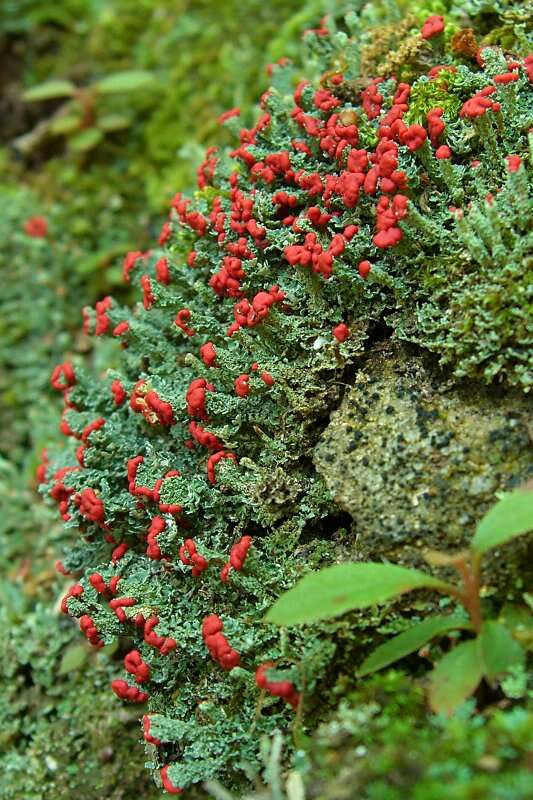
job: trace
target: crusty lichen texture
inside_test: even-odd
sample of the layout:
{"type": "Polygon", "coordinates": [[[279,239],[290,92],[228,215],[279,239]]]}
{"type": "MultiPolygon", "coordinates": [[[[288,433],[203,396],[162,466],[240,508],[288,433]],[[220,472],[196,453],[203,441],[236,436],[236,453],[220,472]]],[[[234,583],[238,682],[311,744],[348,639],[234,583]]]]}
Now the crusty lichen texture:
{"type": "MultiPolygon", "coordinates": [[[[342,19],[327,19],[304,37],[306,69],[282,61],[271,68],[271,87],[262,95],[260,115],[251,129],[243,127],[234,108],[220,120],[236,134],[233,151],[210,149],[198,171],[198,190],[191,199],[177,193],[157,241],[149,252],[130,252],[124,263],[124,279],[138,289],[139,303],[124,308],[109,296],[84,312],[84,334],[117,340],[107,373],[68,360],[55,369],[51,380],[66,401],[60,427],[68,443],[45,454],[39,473],[44,496],[56,503],[73,540],[60,568],[75,578],[62,603],[95,648],[119,640],[114,703],[133,702],[144,716],[144,734],[158,785],[175,794],[214,779],[234,788],[242,787],[259,764],[260,736],[294,729],[296,739],[336,702],[332,689],[339,671],[353,668],[369,635],[357,635],[361,618],[283,632],[261,622],[271,603],[306,571],[346,555],[346,537],[355,536],[348,513],[360,523],[364,547],[376,558],[401,554],[424,539],[454,545],[499,490],[522,478],[526,467],[526,409],[522,396],[532,385],[531,321],[525,311],[531,284],[530,192],[531,58],[496,47],[465,53],[452,46],[457,27],[437,15],[411,23],[403,74],[393,74],[378,51],[372,56],[374,75],[360,68],[361,20],[355,10],[342,19]],[[316,448],[332,413],[343,404],[316,448]],[[412,351],[389,341],[414,343],[412,351]],[[332,441],[340,423],[342,444],[332,441]]],[[[367,619],[366,626],[383,624],[387,610],[367,619]]],[[[290,759],[293,739],[287,734],[285,752],[290,759]]]]}
{"type": "Polygon", "coordinates": [[[396,563],[419,559],[423,549],[463,548],[467,546],[476,521],[493,504],[496,494],[526,481],[531,475],[531,402],[521,391],[509,391],[468,382],[452,383],[443,371],[413,350],[389,342],[375,347],[362,362],[355,377],[315,449],[314,460],[318,471],[324,478],[337,503],[353,517],[359,558],[371,560],[385,556],[396,563]]]}

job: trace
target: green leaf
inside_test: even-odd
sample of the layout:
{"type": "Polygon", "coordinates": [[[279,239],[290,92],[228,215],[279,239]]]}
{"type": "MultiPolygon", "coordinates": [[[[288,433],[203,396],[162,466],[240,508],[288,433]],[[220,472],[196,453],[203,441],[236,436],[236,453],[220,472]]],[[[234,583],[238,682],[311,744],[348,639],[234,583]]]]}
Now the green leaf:
{"type": "Polygon", "coordinates": [[[505,626],[495,621],[488,621],[483,624],[478,640],[481,654],[485,668],[485,675],[491,680],[510,671],[514,667],[523,665],[525,658],[524,651],[505,626]]]}
{"type": "Polygon", "coordinates": [[[49,81],[35,86],[23,93],[22,98],[26,101],[39,101],[63,97],[72,96],[77,88],[71,81],[58,79],[49,81]]]}
{"type": "Polygon", "coordinates": [[[119,644],[118,638],[111,642],[100,649],[99,655],[103,655],[107,657],[111,656],[118,650],[119,644]]]}
{"type": "Polygon", "coordinates": [[[517,640],[526,651],[533,651],[533,616],[530,609],[525,605],[516,605],[508,603],[504,605],[500,612],[498,620],[510,631],[514,639],[517,640]]]}
{"type": "Polygon", "coordinates": [[[280,597],[266,615],[265,621],[281,625],[291,625],[312,622],[341,614],[352,609],[363,608],[384,602],[407,591],[422,587],[446,589],[448,585],[421,572],[394,565],[370,563],[353,564],[349,563],[334,566],[306,575],[290,590],[280,597]]]}
{"type": "Polygon", "coordinates": [[[109,94],[133,91],[141,90],[153,84],[155,79],[154,75],[148,71],[140,70],[124,71],[115,73],[104,78],[97,82],[94,86],[100,94],[109,94]]]}
{"type": "Polygon", "coordinates": [[[419,649],[434,637],[447,631],[455,629],[472,629],[471,625],[465,618],[448,616],[436,616],[425,620],[413,626],[377,648],[363,663],[357,672],[357,676],[360,677],[381,669],[419,649]]]}
{"type": "Polygon", "coordinates": [[[104,131],[109,132],[125,129],[131,125],[132,119],[127,116],[119,114],[109,114],[100,117],[97,122],[98,128],[104,131]]]}
{"type": "Polygon", "coordinates": [[[472,639],[456,646],[439,661],[430,676],[429,699],[430,706],[433,711],[451,716],[454,712],[476,689],[484,674],[484,665],[477,639],[472,639]]]}
{"type": "Polygon", "coordinates": [[[58,672],[59,676],[65,674],[72,670],[79,668],[86,660],[88,653],[87,645],[79,644],[70,647],[65,650],[62,657],[58,672]]]}
{"type": "Polygon", "coordinates": [[[68,116],[60,117],[53,121],[50,126],[50,132],[57,135],[69,134],[72,133],[80,128],[82,121],[81,115],[69,115],[68,116]]]}
{"type": "Polygon", "coordinates": [[[533,491],[526,489],[517,489],[506,496],[490,509],[478,525],[470,547],[477,553],[481,554],[533,529],[533,491]]]}
{"type": "Polygon", "coordinates": [[[103,132],[94,127],[92,127],[84,130],[69,139],[69,148],[75,152],[84,152],[96,147],[103,138],[103,132]]]}

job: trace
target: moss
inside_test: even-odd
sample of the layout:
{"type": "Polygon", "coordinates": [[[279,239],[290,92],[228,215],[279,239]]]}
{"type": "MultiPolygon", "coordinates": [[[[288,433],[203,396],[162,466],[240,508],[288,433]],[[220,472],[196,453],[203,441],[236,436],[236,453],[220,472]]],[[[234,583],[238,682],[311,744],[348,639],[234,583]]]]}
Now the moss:
{"type": "Polygon", "coordinates": [[[307,767],[306,786],[309,798],[324,800],[351,800],[355,797],[368,800],[466,800],[526,800],[533,790],[533,777],[529,769],[531,712],[519,707],[504,710],[493,706],[482,715],[473,713],[471,705],[450,721],[427,713],[422,689],[399,671],[389,671],[383,675],[376,676],[343,698],[337,711],[328,722],[320,726],[310,746],[310,763],[307,767]]]}

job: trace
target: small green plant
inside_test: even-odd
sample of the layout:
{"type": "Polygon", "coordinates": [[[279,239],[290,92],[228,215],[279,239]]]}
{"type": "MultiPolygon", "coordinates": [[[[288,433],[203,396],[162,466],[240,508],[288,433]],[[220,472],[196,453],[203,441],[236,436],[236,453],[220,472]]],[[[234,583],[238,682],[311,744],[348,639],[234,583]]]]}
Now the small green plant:
{"type": "Polygon", "coordinates": [[[484,619],[480,594],[481,582],[481,560],[485,553],[533,529],[533,492],[524,487],[505,496],[485,516],[478,525],[469,549],[453,555],[432,551],[426,553],[427,563],[439,567],[453,567],[460,575],[458,586],[418,571],[391,564],[365,563],[336,565],[306,576],[275,602],[264,621],[284,626],[315,622],[355,609],[360,609],[384,602],[418,588],[427,588],[451,596],[467,613],[431,617],[416,624],[376,649],[363,663],[356,674],[360,677],[381,669],[422,648],[433,638],[453,630],[472,631],[476,636],[456,644],[436,665],[430,677],[429,700],[432,710],[451,715],[460,704],[476,690],[484,677],[491,684],[504,675],[522,667],[525,659],[524,649],[513,637],[508,627],[500,621],[484,619]]]}
{"type": "Polygon", "coordinates": [[[69,149],[75,152],[83,152],[93,149],[103,140],[106,134],[128,128],[134,122],[130,111],[114,110],[117,96],[154,88],[155,76],[151,72],[144,70],[128,70],[110,74],[84,87],[78,87],[71,80],[60,79],[43,82],[26,91],[21,97],[28,102],[38,102],[68,98],[53,114],[49,119],[40,123],[35,130],[17,139],[17,147],[22,150],[31,150],[34,144],[47,135],[67,137],[69,149]]]}

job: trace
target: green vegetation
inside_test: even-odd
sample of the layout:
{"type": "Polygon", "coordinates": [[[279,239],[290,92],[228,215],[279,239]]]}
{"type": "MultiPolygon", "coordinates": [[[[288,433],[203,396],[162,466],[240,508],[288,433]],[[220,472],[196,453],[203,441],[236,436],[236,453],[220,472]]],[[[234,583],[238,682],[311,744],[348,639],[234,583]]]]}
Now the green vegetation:
{"type": "Polygon", "coordinates": [[[434,616],[416,624],[381,646],[364,660],[357,673],[360,677],[381,669],[426,646],[434,637],[446,634],[453,630],[467,630],[475,633],[475,637],[458,644],[436,663],[429,683],[429,704],[435,712],[451,715],[478,687],[482,679],[493,684],[512,673],[524,675],[525,652],[504,623],[484,618],[480,592],[482,584],[481,559],[488,550],[500,546],[533,529],[533,491],[517,490],[500,501],[478,524],[469,550],[452,555],[429,550],[424,557],[433,566],[453,568],[460,577],[460,585],[433,578],[424,573],[390,564],[342,564],[305,576],[271,608],[264,620],[283,626],[314,622],[352,610],[384,603],[409,591],[422,588],[431,589],[447,596],[462,606],[468,616],[434,616]]]}
{"type": "MultiPolygon", "coordinates": [[[[467,646],[476,663],[467,617],[451,616],[449,600],[425,591],[383,604],[289,630],[262,623],[268,608],[305,575],[341,562],[388,561],[412,576],[427,547],[447,552],[467,546],[469,531],[500,494],[522,483],[530,473],[531,301],[531,126],[527,6],[511,2],[375,2],[242,3],[181,1],[5,2],[0,10],[1,64],[7,77],[0,156],[2,308],[0,356],[1,489],[8,501],[0,527],[0,594],[7,658],[2,680],[0,798],[153,798],[182,786],[193,797],[344,798],[348,790],[371,800],[474,798],[521,800],[532,792],[527,763],[527,680],[522,666],[489,665],[475,695],[448,721],[428,710],[423,688],[430,674],[422,658],[445,665],[467,646]],[[57,443],[58,400],[48,380],[53,365],[63,360],[52,381],[64,394],[66,446],[57,443]],[[50,568],[57,557],[76,583],[62,603],[90,641],[58,608],[65,581],[50,568]],[[46,447],[37,475],[45,499],[57,502],[64,524],[38,501],[34,473],[42,447],[46,447]],[[445,28],[425,40],[419,30],[429,15],[445,14],[445,28]],[[404,94],[403,128],[378,132],[392,120],[404,94]],[[242,113],[217,126],[218,115],[237,105],[242,113]],[[242,137],[237,158],[238,131],[270,116],[242,137]],[[436,63],[456,69],[427,78],[436,63]],[[405,673],[384,669],[400,656],[405,673]],[[161,213],[175,197],[161,236],[161,213]],[[479,96],[491,98],[479,116],[479,96]]],[[[485,560],[483,652],[528,650],[526,536],[485,560]]],[[[449,696],[432,707],[452,711],[449,696]]],[[[457,702],[476,687],[458,690],[457,702]]]]}

